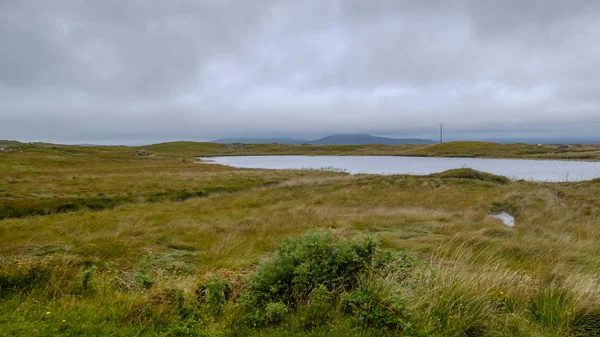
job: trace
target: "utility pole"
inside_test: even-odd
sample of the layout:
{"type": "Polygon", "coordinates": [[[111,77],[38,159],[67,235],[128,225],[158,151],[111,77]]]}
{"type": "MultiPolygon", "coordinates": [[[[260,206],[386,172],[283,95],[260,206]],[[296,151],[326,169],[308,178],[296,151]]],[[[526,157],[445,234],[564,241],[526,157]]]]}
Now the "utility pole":
{"type": "Polygon", "coordinates": [[[443,129],[444,123],[439,123],[440,129],[440,143],[443,143],[443,129]]]}

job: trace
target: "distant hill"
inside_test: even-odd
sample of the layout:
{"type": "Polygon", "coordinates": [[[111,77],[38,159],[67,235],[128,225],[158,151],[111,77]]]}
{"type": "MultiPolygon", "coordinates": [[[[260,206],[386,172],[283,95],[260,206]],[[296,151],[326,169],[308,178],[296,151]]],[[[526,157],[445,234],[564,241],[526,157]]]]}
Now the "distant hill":
{"type": "Polygon", "coordinates": [[[428,139],[406,139],[394,138],[378,137],[365,134],[340,134],[338,135],[332,135],[316,140],[306,140],[282,138],[224,138],[213,141],[215,143],[235,143],[258,144],[274,143],[283,144],[302,144],[325,145],[358,145],[381,144],[389,145],[412,144],[433,144],[434,142],[428,139]]]}
{"type": "Polygon", "coordinates": [[[285,144],[300,144],[309,143],[309,140],[292,139],[284,138],[223,138],[212,141],[215,143],[222,143],[229,144],[234,143],[257,144],[268,144],[272,143],[285,144]]]}
{"type": "Polygon", "coordinates": [[[337,135],[333,135],[309,142],[314,145],[358,145],[381,144],[390,145],[413,144],[433,144],[434,142],[428,139],[414,139],[378,137],[364,134],[341,134],[337,135]]]}
{"type": "Polygon", "coordinates": [[[19,141],[7,140],[0,140],[0,147],[4,147],[15,146],[22,144],[23,143],[17,142],[19,141]]]}

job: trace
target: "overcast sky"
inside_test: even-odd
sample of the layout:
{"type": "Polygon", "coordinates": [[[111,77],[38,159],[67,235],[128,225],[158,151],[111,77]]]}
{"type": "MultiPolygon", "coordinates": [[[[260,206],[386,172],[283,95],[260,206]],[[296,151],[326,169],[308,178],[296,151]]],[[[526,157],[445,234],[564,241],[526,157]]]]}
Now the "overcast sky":
{"type": "Polygon", "coordinates": [[[522,123],[600,122],[600,0],[274,0],[51,0],[0,0],[0,139],[64,142],[138,143],[185,139],[200,140],[236,136],[287,136],[309,138],[334,133],[364,132],[390,136],[436,136],[437,123],[446,122],[449,131],[496,130],[501,138],[508,131],[544,130],[559,136],[599,136],[600,125],[539,126],[522,123]]]}

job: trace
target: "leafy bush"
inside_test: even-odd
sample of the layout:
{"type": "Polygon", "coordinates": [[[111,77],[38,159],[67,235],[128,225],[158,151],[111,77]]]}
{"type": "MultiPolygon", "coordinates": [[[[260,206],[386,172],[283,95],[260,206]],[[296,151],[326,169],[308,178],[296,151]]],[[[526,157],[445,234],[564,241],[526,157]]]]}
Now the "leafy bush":
{"type": "Polygon", "coordinates": [[[343,299],[343,304],[344,312],[351,315],[356,325],[364,327],[386,327],[392,329],[402,328],[406,324],[404,319],[407,315],[406,305],[402,300],[390,298],[374,287],[362,287],[358,289],[344,294],[343,299]]]}
{"type": "Polygon", "coordinates": [[[392,276],[396,282],[401,282],[410,277],[414,271],[415,268],[418,264],[416,260],[402,251],[389,250],[385,250],[377,253],[375,256],[373,263],[372,270],[375,275],[382,277],[388,277],[392,276]]]}
{"type": "Polygon", "coordinates": [[[294,325],[305,330],[312,329],[326,324],[331,321],[335,308],[336,301],[334,297],[335,294],[331,291],[327,290],[326,286],[320,285],[315,288],[309,296],[307,304],[299,308],[298,309],[294,318],[294,325]]]}
{"type": "Polygon", "coordinates": [[[283,317],[287,311],[287,307],[284,303],[280,302],[271,302],[266,305],[265,310],[266,323],[274,323],[280,321],[283,317]]]}
{"type": "Polygon", "coordinates": [[[330,232],[324,233],[315,232],[304,235],[296,239],[287,239],[279,248],[274,258],[262,264],[256,272],[251,277],[248,288],[244,295],[245,303],[251,307],[264,308],[268,303],[281,302],[291,307],[295,307],[299,304],[306,302],[309,295],[319,284],[330,290],[337,288],[350,289],[356,285],[359,274],[363,272],[370,267],[377,248],[377,243],[371,238],[360,241],[335,240],[330,232]]]}

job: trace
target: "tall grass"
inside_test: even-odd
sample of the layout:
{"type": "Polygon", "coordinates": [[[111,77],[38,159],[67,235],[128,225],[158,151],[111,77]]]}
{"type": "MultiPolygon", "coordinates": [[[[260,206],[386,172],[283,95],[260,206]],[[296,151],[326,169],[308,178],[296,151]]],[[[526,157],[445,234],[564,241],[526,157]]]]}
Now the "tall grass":
{"type": "Polygon", "coordinates": [[[35,145],[0,157],[0,203],[61,202],[65,200],[130,197],[136,200],[93,211],[87,207],[68,212],[0,220],[0,336],[148,335],[163,336],[348,336],[410,335],[415,336],[598,336],[599,327],[600,213],[600,186],[597,182],[559,183],[505,182],[484,173],[454,172],[429,177],[349,175],[334,172],[238,170],[214,165],[197,164],[175,156],[198,152],[194,142],[178,150],[176,143],[147,149],[152,155],[139,159],[130,148],[78,148],[35,145]],[[511,229],[489,216],[500,209],[516,216],[517,225],[511,229]],[[182,191],[213,191],[202,198],[169,198],[182,191]],[[166,196],[149,203],[144,196],[166,196]]]}

